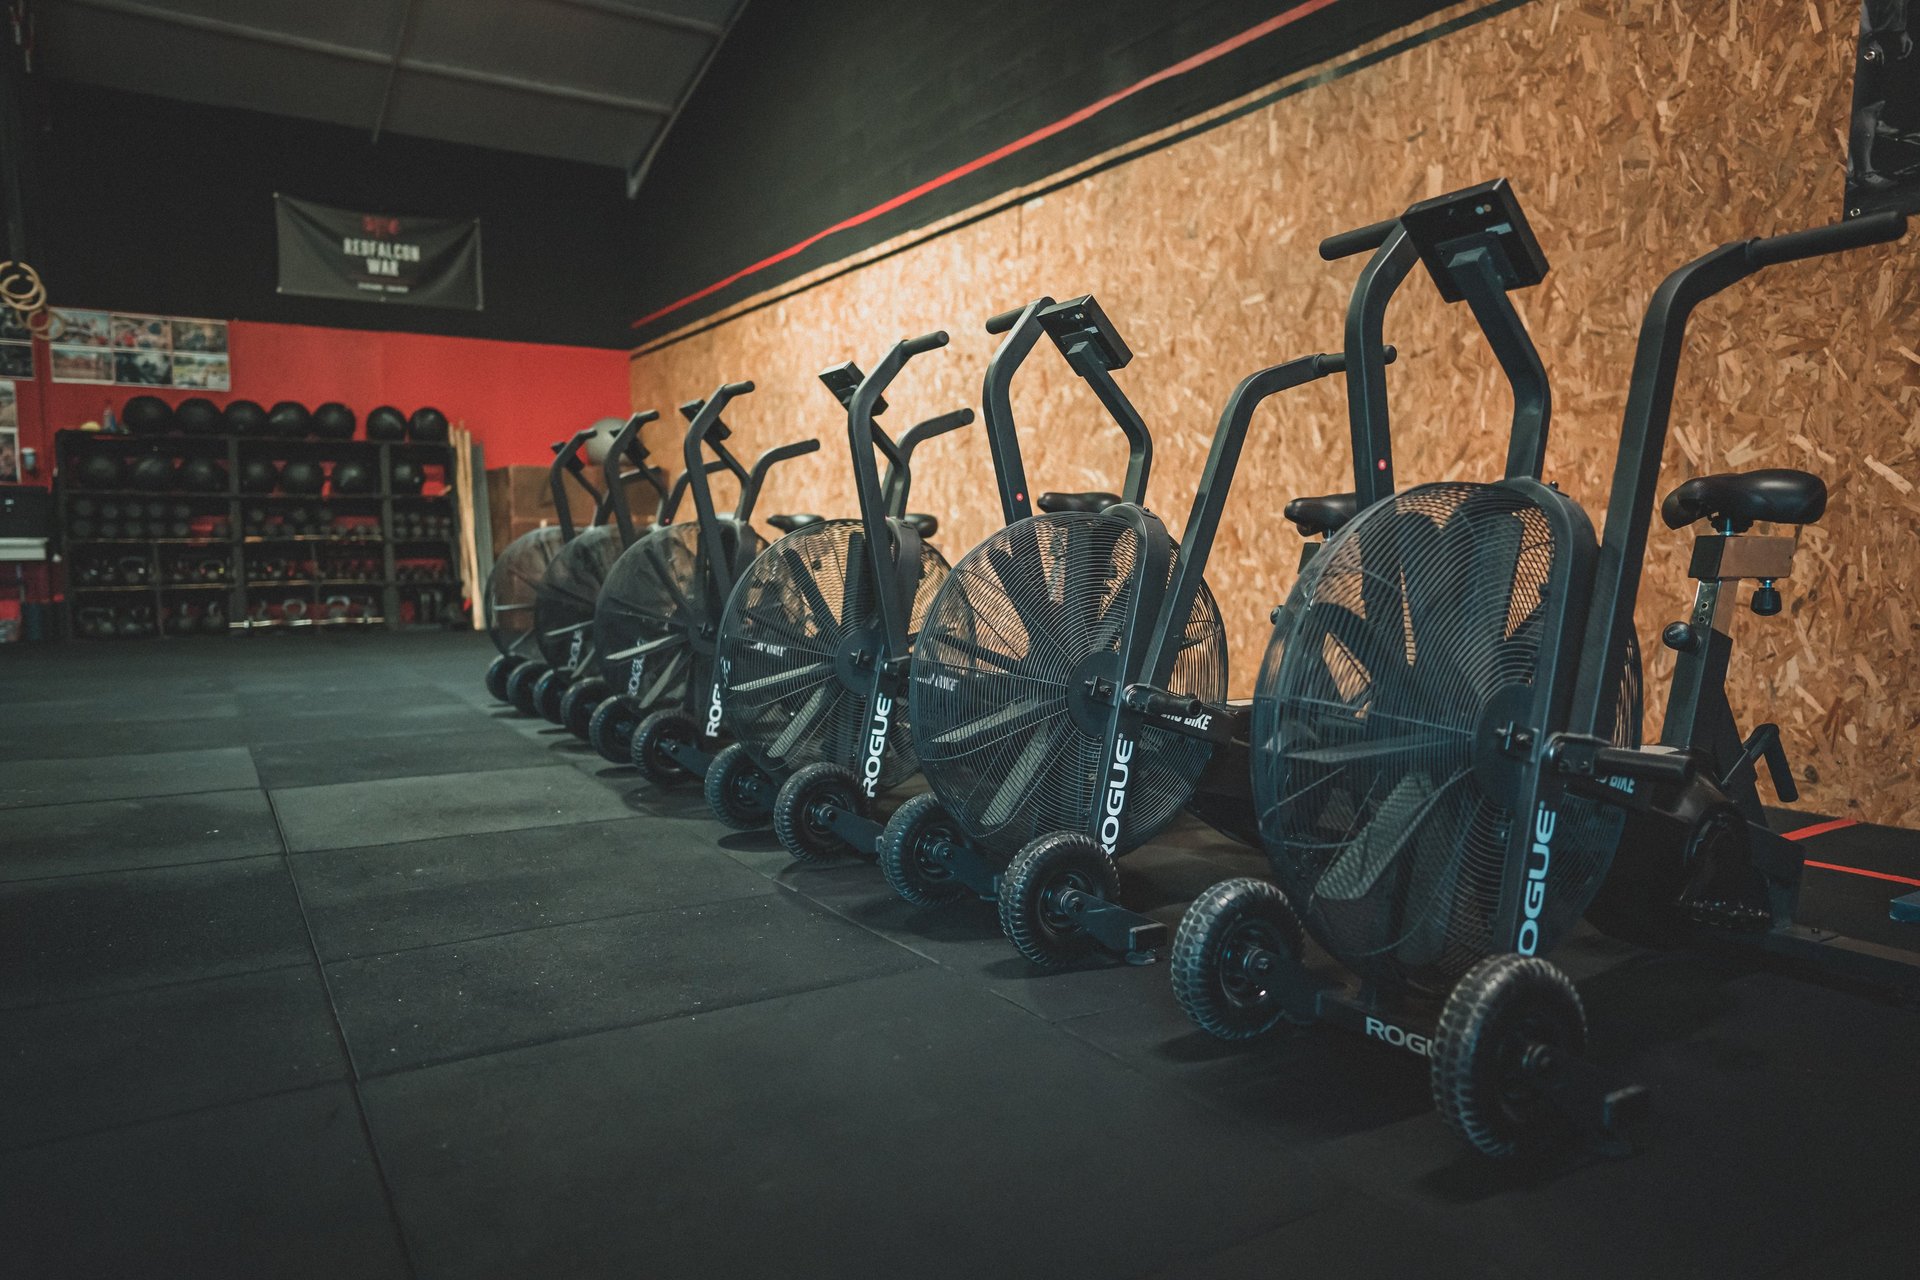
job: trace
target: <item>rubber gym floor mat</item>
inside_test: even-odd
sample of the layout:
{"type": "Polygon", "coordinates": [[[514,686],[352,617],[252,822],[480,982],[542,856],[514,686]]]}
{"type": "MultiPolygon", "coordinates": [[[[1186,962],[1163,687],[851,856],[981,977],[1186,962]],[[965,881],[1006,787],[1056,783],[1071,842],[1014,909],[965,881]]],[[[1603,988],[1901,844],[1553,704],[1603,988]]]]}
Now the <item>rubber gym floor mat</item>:
{"type": "Polygon", "coordinates": [[[0,1147],[20,1147],[346,1078],[348,1071],[320,974],[309,964],[12,1011],[5,1018],[11,1051],[0,1055],[0,1147]]]}
{"type": "Polygon", "coordinates": [[[342,711],[310,712],[294,716],[257,712],[240,720],[247,741],[254,746],[360,737],[379,737],[485,727],[488,722],[475,716],[473,709],[453,703],[396,707],[379,713],[342,711]]]}
{"type": "Polygon", "coordinates": [[[244,746],[53,760],[18,760],[0,763],[0,809],[38,805],[79,803],[147,796],[159,796],[253,788],[259,785],[251,758],[244,746]]]}
{"type": "Polygon", "coordinates": [[[1396,1220],[1381,1204],[1351,1192],[1337,1204],[1203,1258],[1190,1260],[1153,1273],[1145,1280],[1272,1280],[1285,1276],[1313,1277],[1390,1276],[1398,1280],[1513,1280],[1523,1274],[1504,1265],[1497,1242],[1474,1244],[1428,1224],[1415,1225],[1396,1220]]]}
{"type": "Polygon", "coordinates": [[[675,833],[642,818],[477,835],[293,856],[292,863],[315,942],[323,959],[335,960],[643,911],[667,909],[779,892],[768,880],[713,854],[702,831],[675,833]]]}
{"type": "Polygon", "coordinates": [[[549,1275],[938,1277],[1131,1275],[1294,1220],[1339,1195],[1305,1160],[1228,1118],[1070,1040],[946,971],[929,969],[373,1081],[365,1089],[368,1112],[421,1271],[467,1277],[549,1275]]]}
{"type": "Polygon", "coordinates": [[[274,790],[271,794],[289,850],[297,852],[389,844],[442,836],[585,823],[630,815],[618,794],[561,764],[477,773],[448,774],[274,790]]]}
{"type": "Polygon", "coordinates": [[[263,786],[273,789],[370,781],[389,778],[538,766],[549,762],[548,753],[517,735],[491,725],[467,723],[430,732],[346,736],[257,744],[250,748],[263,786]]]}
{"type": "Polygon", "coordinates": [[[332,681],[314,680],[306,689],[288,692],[248,692],[235,695],[243,716],[297,717],[307,715],[337,715],[357,713],[363,717],[432,708],[467,709],[467,704],[440,689],[417,683],[378,683],[349,679],[332,681]]]}
{"type": "Polygon", "coordinates": [[[215,861],[280,853],[280,835],[264,793],[254,789],[13,809],[0,822],[6,834],[0,857],[0,882],[215,861]]]}
{"type": "Polygon", "coordinates": [[[0,1009],[311,962],[311,952],[286,867],[278,856],[23,882],[0,886],[0,1009]]]}
{"type": "Polygon", "coordinates": [[[9,711],[7,732],[0,739],[0,761],[69,759],[243,746],[252,739],[245,721],[235,715],[149,719],[121,719],[116,709],[91,702],[73,713],[29,725],[16,722],[9,711]]]}
{"type": "Polygon", "coordinates": [[[776,894],[531,930],[329,964],[326,973],[361,1074],[378,1074],[632,1024],[694,1014],[916,967],[926,962],[838,919],[793,894],[776,894]]]}
{"type": "Polygon", "coordinates": [[[6,1240],[7,1270],[15,1276],[214,1276],[378,1280],[410,1276],[350,1090],[335,1083],[0,1155],[0,1237],[6,1240]]]}

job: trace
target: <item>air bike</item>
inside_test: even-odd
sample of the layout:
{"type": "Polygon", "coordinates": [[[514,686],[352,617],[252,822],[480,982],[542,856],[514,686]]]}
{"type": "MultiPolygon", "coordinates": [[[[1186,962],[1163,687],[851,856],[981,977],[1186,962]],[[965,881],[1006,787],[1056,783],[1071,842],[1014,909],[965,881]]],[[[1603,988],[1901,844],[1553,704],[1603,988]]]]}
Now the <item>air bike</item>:
{"type": "Polygon", "coordinates": [[[487,583],[487,613],[490,635],[500,653],[485,672],[486,687],[493,696],[528,715],[541,714],[559,723],[561,701],[568,686],[590,666],[589,635],[595,599],[608,568],[620,553],[630,526],[617,530],[606,525],[615,493],[624,505],[626,485],[645,479],[665,495],[664,480],[644,463],[644,452],[637,455],[637,466],[623,474],[617,466],[620,454],[609,452],[616,465],[607,469],[605,493],[590,481],[581,452],[603,434],[596,425],[552,446],[554,458],[548,475],[559,524],[531,530],[510,544],[496,559],[487,583]],[[583,530],[574,525],[567,489],[569,478],[587,494],[594,505],[591,525],[583,530]]]}
{"type": "Polygon", "coordinates": [[[819,375],[847,412],[860,519],[816,522],[788,533],[740,576],[720,628],[716,686],[722,723],[735,740],[719,751],[705,775],[705,797],[716,818],[745,830],[769,820],[788,853],[802,861],[821,861],[852,852],[872,853],[882,827],[868,815],[871,800],[917,771],[904,703],[909,652],[923,614],[948,573],[947,563],[930,541],[938,526],[932,515],[907,513],[911,456],[922,442],[972,423],[972,409],[955,410],[915,424],[895,442],[878,423],[887,406],[882,394],[911,358],[946,346],[948,334],[937,332],[897,343],[867,375],[849,361],[819,375]],[[884,480],[875,463],[876,450],[889,460],[884,480]]]}
{"type": "MultiPolygon", "coordinates": [[[[1536,1152],[1577,1136],[1603,1151],[1625,1150],[1621,1125],[1645,1091],[1608,1080],[1585,1056],[1586,1015],[1571,981],[1543,957],[1587,909],[1624,934],[1701,929],[1912,989],[1913,956],[1793,926],[1801,859],[1763,823],[1755,771],[1765,761],[1784,800],[1794,793],[1774,727],[1740,738],[1723,694],[1733,584],[1756,577],[1758,612],[1778,611],[1776,580],[1791,568],[1791,540],[1747,535],[1755,521],[1806,524],[1823,514],[1825,486],[1807,473],[1767,471],[1689,480],[1665,504],[1670,525],[1709,520],[1692,565],[1700,586],[1693,617],[1663,633],[1679,662],[1659,745],[1620,745],[1632,619],[1686,321],[1694,306],[1765,266],[1895,240],[1905,221],[1890,213],[1792,235],[1730,244],[1673,273],[1654,296],[1641,332],[1602,538],[1579,506],[1539,480],[1547,413],[1517,403],[1505,477],[1494,484],[1442,483],[1392,495],[1390,441],[1355,415],[1356,484],[1361,508],[1305,570],[1280,616],[1255,698],[1253,785],[1277,886],[1247,879],[1218,886],[1191,909],[1176,946],[1176,988],[1204,1026],[1238,1036],[1280,1020],[1324,1020],[1428,1058],[1436,1109],[1476,1150],[1494,1157],[1536,1152]],[[1358,984],[1330,986],[1301,965],[1303,928],[1358,984]]],[[[1522,332],[1503,295],[1546,269],[1510,189],[1500,182],[1417,205],[1358,244],[1329,242],[1323,255],[1378,245],[1369,273],[1403,273],[1423,260],[1448,300],[1466,300],[1490,335],[1522,332]]],[[[1348,358],[1376,372],[1377,314],[1349,317],[1348,358]]]]}
{"type": "MultiPolygon", "coordinates": [[[[596,601],[592,623],[592,645],[599,673],[573,684],[563,701],[563,717],[568,727],[591,743],[603,758],[616,765],[630,765],[631,737],[641,715],[681,695],[688,664],[654,661],[655,655],[669,657],[677,650],[657,642],[674,633],[660,620],[675,602],[663,598],[655,562],[659,547],[636,554],[635,549],[647,534],[672,524],[691,485],[684,470],[661,496],[656,518],[647,527],[636,524],[623,489],[609,481],[610,509],[626,549],[607,574],[596,601]]],[[[639,437],[640,428],[660,416],[650,411],[632,418],[616,439],[608,460],[609,477],[622,458],[644,468],[647,452],[639,437]]],[[[680,408],[690,420],[701,402],[693,401],[680,408]]],[[[723,462],[708,461],[705,475],[725,469],[723,462]]]]}
{"type": "Polygon", "coordinates": [[[1222,419],[1181,543],[1143,506],[1153,457],[1150,432],[1112,376],[1132,354],[1092,297],[1056,303],[1046,298],[989,322],[990,331],[1008,333],[987,371],[985,405],[1006,526],[959,562],[927,615],[912,660],[910,702],[917,750],[932,791],[904,802],[887,825],[879,848],[882,868],[899,896],[924,906],[972,895],[997,900],[1002,929],[1030,961],[1051,967],[1100,950],[1146,962],[1165,938],[1164,924],[1120,905],[1116,859],[1154,837],[1195,795],[1211,759],[1245,721],[1245,711],[1226,705],[1226,641],[1217,605],[1202,576],[1253,409],[1268,397],[1343,369],[1341,356],[1316,355],[1264,370],[1242,382],[1222,419]],[[1126,434],[1130,456],[1122,494],[1043,495],[1037,516],[1030,505],[1008,397],[1012,374],[1044,333],[1126,434]]]}
{"type": "MultiPolygon", "coordinates": [[[[609,638],[620,663],[629,665],[624,701],[611,712],[604,703],[595,716],[639,715],[630,732],[628,760],[657,785],[705,775],[720,744],[715,654],[721,619],[736,581],[767,545],[749,523],[769,471],[775,464],[818,451],[818,439],[798,441],[765,451],[749,470],[725,444],[732,434],[721,415],[729,403],[754,389],[752,382],[725,383],[708,398],[681,406],[689,424],[682,445],[695,520],[656,528],[638,540],[625,556],[618,576],[621,635],[609,638]],[[730,473],[739,484],[739,497],[731,515],[722,515],[715,506],[709,474],[721,470],[730,473]]],[[[820,521],[818,515],[774,515],[768,522],[783,531],[820,521]]],[[[617,741],[619,728],[602,725],[602,741],[617,741]]]]}

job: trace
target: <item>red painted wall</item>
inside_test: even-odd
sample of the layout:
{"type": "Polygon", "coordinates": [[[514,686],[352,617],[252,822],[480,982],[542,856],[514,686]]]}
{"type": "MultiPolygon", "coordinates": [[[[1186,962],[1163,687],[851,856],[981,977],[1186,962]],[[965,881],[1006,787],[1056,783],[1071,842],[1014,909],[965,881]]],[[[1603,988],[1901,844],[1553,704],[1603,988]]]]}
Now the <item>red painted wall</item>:
{"type": "MultiPolygon", "coordinates": [[[[484,448],[487,467],[548,462],[548,444],[601,417],[626,417],[630,400],[627,353],[619,350],[235,321],[229,327],[234,389],[208,395],[219,404],[242,397],[268,405],[279,399],[295,399],[311,407],[328,400],[340,400],[361,415],[383,403],[408,411],[430,403],[472,432],[484,448]]],[[[110,404],[115,410],[140,388],[50,382],[46,349],[37,352],[37,379],[19,382],[22,446],[38,448],[40,470],[26,481],[43,484],[51,481],[52,432],[98,419],[110,404]]],[[[195,392],[154,389],[155,393],[175,404],[195,392]]]]}

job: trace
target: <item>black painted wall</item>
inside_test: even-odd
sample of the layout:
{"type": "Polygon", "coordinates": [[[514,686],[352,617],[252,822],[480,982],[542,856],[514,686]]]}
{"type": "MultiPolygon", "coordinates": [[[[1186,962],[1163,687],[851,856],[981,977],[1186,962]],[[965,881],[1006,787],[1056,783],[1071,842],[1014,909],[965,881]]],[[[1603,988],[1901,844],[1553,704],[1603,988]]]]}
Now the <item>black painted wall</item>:
{"type": "Polygon", "coordinates": [[[630,345],[635,205],[625,197],[624,177],[613,169],[389,135],[374,145],[363,130],[57,83],[42,86],[31,116],[33,155],[29,171],[27,245],[56,305],[610,347],[630,345]],[[277,295],[273,195],[276,191],[349,208],[398,214],[480,217],[486,310],[469,312],[277,295]]]}
{"type": "MultiPolygon", "coordinates": [[[[1289,9],[1299,0],[1055,0],[811,0],[805,3],[751,3],[658,156],[641,192],[638,241],[647,249],[629,313],[636,320],[748,265],[1289,9]]],[[[685,324],[700,314],[1186,118],[1445,7],[1450,0],[1337,0],[1332,4],[1197,71],[1152,88],[1084,123],[856,230],[852,230],[641,331],[642,338],[685,324]]]]}

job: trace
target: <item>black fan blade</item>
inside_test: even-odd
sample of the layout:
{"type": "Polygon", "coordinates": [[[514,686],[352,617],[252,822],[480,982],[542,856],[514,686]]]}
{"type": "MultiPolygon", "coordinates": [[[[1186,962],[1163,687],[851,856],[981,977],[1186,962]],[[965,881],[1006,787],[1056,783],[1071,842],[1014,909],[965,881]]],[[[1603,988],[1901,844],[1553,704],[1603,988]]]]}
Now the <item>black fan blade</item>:
{"type": "Polygon", "coordinates": [[[921,752],[924,759],[928,757],[926,745],[962,748],[949,754],[962,754],[966,751],[975,750],[1006,737],[1022,732],[1044,721],[1047,717],[1065,709],[1066,701],[1063,696],[1043,699],[1027,697],[1009,703],[992,712],[932,736],[921,752]]]}
{"type": "Polygon", "coordinates": [[[761,677],[730,686],[726,692],[727,704],[730,710],[736,700],[745,698],[748,709],[764,706],[801,691],[810,684],[833,678],[834,669],[831,663],[815,662],[774,674],[761,677]]]}
{"type": "Polygon", "coordinates": [[[800,593],[819,630],[822,640],[829,645],[836,644],[840,637],[840,623],[821,591],[811,570],[793,549],[785,548],[782,553],[794,586],[800,593]]]}
{"type": "Polygon", "coordinates": [[[1045,726],[1030,737],[1011,767],[998,781],[993,793],[978,811],[982,822],[989,827],[998,827],[1012,817],[1024,803],[1035,784],[1045,773],[1061,735],[1070,731],[1070,726],[1057,722],[1045,726]]]}

